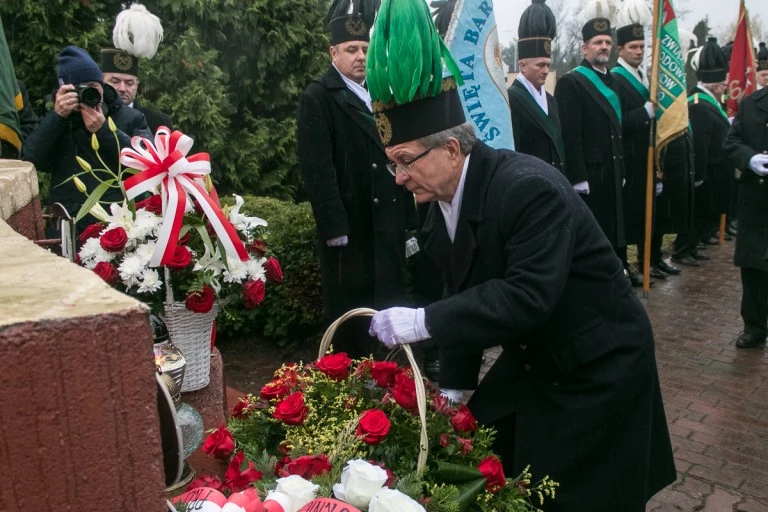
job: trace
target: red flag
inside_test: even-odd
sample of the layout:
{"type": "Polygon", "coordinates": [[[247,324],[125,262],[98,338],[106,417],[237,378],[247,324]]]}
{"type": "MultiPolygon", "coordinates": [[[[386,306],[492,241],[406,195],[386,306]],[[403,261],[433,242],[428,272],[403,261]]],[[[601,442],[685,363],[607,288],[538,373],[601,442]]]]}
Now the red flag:
{"type": "Polygon", "coordinates": [[[743,98],[755,91],[756,77],[756,61],[752,44],[751,32],[749,28],[748,14],[743,0],[741,0],[736,34],[731,55],[728,79],[727,105],[727,113],[729,117],[735,116],[743,98]]]}

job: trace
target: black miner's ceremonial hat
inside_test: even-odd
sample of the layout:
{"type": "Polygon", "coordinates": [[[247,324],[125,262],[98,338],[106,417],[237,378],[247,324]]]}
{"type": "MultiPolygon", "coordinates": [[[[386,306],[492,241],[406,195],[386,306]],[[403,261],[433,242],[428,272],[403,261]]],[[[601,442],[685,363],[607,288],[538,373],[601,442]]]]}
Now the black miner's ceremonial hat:
{"type": "Polygon", "coordinates": [[[325,18],[325,22],[330,32],[331,45],[335,45],[350,41],[369,41],[371,28],[381,0],[334,0],[325,18]]]}
{"type": "Polygon", "coordinates": [[[545,0],[532,0],[531,5],[522,13],[518,29],[518,54],[520,59],[547,57],[551,57],[552,47],[552,41],[557,34],[555,17],[549,7],[545,4],[545,0]]]}

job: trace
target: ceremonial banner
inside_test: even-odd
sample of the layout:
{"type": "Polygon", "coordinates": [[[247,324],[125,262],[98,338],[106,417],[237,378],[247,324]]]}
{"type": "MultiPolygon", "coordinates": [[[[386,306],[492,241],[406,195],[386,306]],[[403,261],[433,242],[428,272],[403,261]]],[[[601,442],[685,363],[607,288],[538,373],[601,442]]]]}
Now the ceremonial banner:
{"type": "Polygon", "coordinates": [[[448,30],[444,38],[445,43],[459,66],[464,82],[459,91],[467,120],[474,124],[479,139],[496,148],[514,149],[509,101],[506,86],[506,74],[501,56],[501,50],[498,40],[498,31],[493,10],[493,0],[457,0],[448,30]]]}
{"type": "Polygon", "coordinates": [[[679,36],[677,21],[673,6],[672,0],[654,0],[654,23],[652,65],[650,85],[650,99],[656,103],[655,162],[657,171],[659,167],[659,156],[664,147],[671,141],[684,134],[688,128],[687,88],[685,74],[685,62],[679,36]]]}
{"type": "Polygon", "coordinates": [[[736,35],[734,40],[728,77],[728,87],[726,108],[728,117],[734,117],[738,111],[739,105],[744,98],[755,91],[756,77],[756,61],[752,44],[752,39],[747,11],[742,0],[740,4],[736,35]]]}
{"type": "Polygon", "coordinates": [[[19,89],[11,59],[1,20],[0,21],[0,139],[4,140],[20,151],[21,147],[21,137],[20,122],[18,112],[22,107],[22,96],[19,89]]]}

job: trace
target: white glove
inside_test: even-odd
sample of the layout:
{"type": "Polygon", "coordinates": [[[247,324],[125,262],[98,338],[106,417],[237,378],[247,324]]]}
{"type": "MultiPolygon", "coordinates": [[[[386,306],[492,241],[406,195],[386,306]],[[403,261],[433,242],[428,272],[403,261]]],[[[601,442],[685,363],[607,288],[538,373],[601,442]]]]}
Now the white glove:
{"type": "Polygon", "coordinates": [[[430,337],[425,325],[425,315],[423,307],[418,309],[399,307],[393,307],[376,313],[372,319],[369,330],[369,334],[376,337],[390,349],[394,348],[396,345],[413,343],[430,337]]]}
{"type": "Polygon", "coordinates": [[[584,182],[577,183],[573,185],[573,189],[578,193],[580,194],[587,195],[590,193],[590,190],[588,181],[582,181],[584,182]]]}
{"type": "Polygon", "coordinates": [[[348,235],[343,235],[326,241],[327,246],[332,247],[344,247],[348,245],[348,235]]]}
{"type": "Polygon", "coordinates": [[[756,154],[749,160],[749,166],[752,171],[761,176],[768,175],[768,158],[768,154],[756,154]]]}
{"type": "Polygon", "coordinates": [[[661,182],[657,182],[655,185],[655,195],[658,196],[662,193],[663,189],[663,183],[661,182]]]}
{"type": "Polygon", "coordinates": [[[703,180],[699,180],[694,182],[694,186],[697,187],[701,186],[703,184],[703,180]]]}
{"type": "Polygon", "coordinates": [[[622,178],[622,189],[625,185],[626,183],[626,178],[622,178]]]}
{"type": "Polygon", "coordinates": [[[656,115],[656,109],[652,102],[646,102],[644,106],[647,113],[648,113],[649,119],[655,119],[656,115]]]}

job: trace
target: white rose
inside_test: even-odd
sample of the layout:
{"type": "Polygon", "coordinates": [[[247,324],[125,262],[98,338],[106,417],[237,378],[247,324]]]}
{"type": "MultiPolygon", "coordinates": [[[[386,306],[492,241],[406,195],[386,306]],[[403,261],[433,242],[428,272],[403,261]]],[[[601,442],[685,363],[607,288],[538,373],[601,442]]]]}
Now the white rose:
{"type": "Polygon", "coordinates": [[[424,507],[408,496],[396,490],[387,488],[383,488],[371,499],[368,511],[371,512],[426,512],[424,507]]]}
{"type": "Polygon", "coordinates": [[[296,512],[302,507],[314,499],[319,489],[319,485],[316,485],[297,475],[291,475],[287,477],[276,479],[277,485],[275,491],[278,493],[283,493],[291,499],[292,503],[292,510],[287,512],[296,512]]]}
{"type": "Polygon", "coordinates": [[[357,459],[348,461],[347,465],[344,469],[341,476],[341,483],[333,485],[333,491],[336,498],[349,504],[357,508],[366,510],[371,499],[382,487],[388,478],[386,471],[380,467],[361,459],[357,459]]]}

